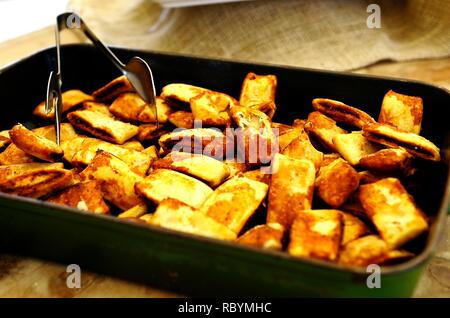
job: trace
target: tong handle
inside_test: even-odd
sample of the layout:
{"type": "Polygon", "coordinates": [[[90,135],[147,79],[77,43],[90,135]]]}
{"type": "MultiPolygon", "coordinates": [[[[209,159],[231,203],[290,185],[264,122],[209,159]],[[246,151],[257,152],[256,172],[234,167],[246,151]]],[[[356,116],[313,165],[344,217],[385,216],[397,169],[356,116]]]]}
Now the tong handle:
{"type": "Polygon", "coordinates": [[[124,73],[125,73],[125,66],[109,48],[103,44],[84,22],[80,16],[75,13],[67,12],[60,14],[57,18],[57,23],[58,27],[57,34],[58,49],[59,47],[59,33],[61,30],[79,28],[83,32],[86,37],[90,39],[93,44],[104,54],[105,54],[114,65],[124,73]]]}

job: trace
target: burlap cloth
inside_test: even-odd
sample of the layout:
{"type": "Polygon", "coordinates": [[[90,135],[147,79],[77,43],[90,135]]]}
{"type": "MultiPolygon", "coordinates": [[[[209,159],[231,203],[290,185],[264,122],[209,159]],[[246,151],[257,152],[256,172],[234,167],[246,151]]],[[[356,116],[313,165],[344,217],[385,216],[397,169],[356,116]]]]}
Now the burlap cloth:
{"type": "Polygon", "coordinates": [[[178,9],[171,11],[156,25],[162,9],[149,0],[71,0],[69,7],[79,13],[97,34],[108,43],[128,47],[182,53],[207,57],[216,57],[337,70],[355,69],[382,60],[390,59],[397,61],[421,58],[441,57],[450,55],[450,0],[417,0],[375,1],[381,8],[381,29],[371,29],[366,26],[367,7],[373,0],[350,0],[346,1],[318,0],[314,1],[300,0],[264,0],[178,9]]]}

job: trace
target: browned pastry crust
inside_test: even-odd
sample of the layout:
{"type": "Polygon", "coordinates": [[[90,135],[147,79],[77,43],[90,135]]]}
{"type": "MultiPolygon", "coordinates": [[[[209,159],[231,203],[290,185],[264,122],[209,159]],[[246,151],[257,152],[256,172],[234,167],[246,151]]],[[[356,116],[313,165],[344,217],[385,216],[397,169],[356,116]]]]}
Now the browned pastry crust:
{"type": "Polygon", "coordinates": [[[104,86],[98,89],[91,94],[97,100],[104,102],[112,101],[121,94],[126,92],[130,92],[135,91],[133,87],[126,77],[126,76],[122,75],[122,76],[116,78],[104,86]]]}
{"type": "Polygon", "coordinates": [[[35,133],[29,130],[21,124],[17,124],[8,132],[12,141],[18,148],[31,155],[42,160],[50,162],[55,162],[61,160],[63,156],[63,151],[56,143],[38,135],[35,133]]]}
{"type": "Polygon", "coordinates": [[[339,123],[342,123],[356,127],[361,128],[366,125],[376,121],[369,115],[363,111],[354,107],[349,106],[339,101],[329,99],[321,98],[315,98],[312,102],[314,109],[324,114],[339,123]]]}
{"type": "Polygon", "coordinates": [[[434,161],[440,161],[440,151],[438,147],[425,138],[416,134],[403,132],[398,130],[391,126],[374,123],[375,124],[366,125],[363,129],[363,135],[368,139],[374,142],[390,147],[396,148],[401,147],[414,156],[427,160],[434,161]]]}
{"type": "Polygon", "coordinates": [[[387,124],[395,127],[401,131],[419,134],[421,129],[421,125],[423,113],[423,103],[422,98],[418,97],[405,95],[397,93],[391,90],[384,96],[378,122],[382,124],[387,124]]]}
{"type": "Polygon", "coordinates": [[[277,85],[277,79],[275,75],[258,75],[254,73],[250,72],[245,78],[242,85],[240,97],[239,102],[242,106],[250,106],[275,101],[275,96],[277,85]]]}

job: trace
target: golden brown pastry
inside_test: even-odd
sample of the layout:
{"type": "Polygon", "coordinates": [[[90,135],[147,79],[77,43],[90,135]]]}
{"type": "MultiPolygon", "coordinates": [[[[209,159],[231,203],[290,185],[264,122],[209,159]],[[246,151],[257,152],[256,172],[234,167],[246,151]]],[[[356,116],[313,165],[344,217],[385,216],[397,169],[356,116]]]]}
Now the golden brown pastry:
{"type": "MultiPolygon", "coordinates": [[[[90,101],[94,99],[92,96],[88,95],[83,92],[79,90],[69,90],[61,94],[62,100],[62,112],[65,113],[69,111],[78,106],[80,106],[86,101],[90,101]]],[[[38,117],[47,120],[52,120],[55,115],[55,109],[51,110],[48,114],[45,111],[45,101],[43,101],[34,109],[33,114],[38,117]]]]}
{"type": "Polygon", "coordinates": [[[211,194],[199,209],[204,213],[218,222],[226,226],[235,233],[239,234],[249,219],[256,211],[265,197],[269,187],[264,183],[256,181],[240,176],[235,176],[222,184],[211,194]]]}
{"type": "Polygon", "coordinates": [[[316,192],[321,199],[333,208],[338,208],[355,192],[359,185],[359,175],[355,169],[343,159],[336,159],[336,160],[321,168],[315,181],[315,186],[316,192]]]}
{"type": "Polygon", "coordinates": [[[342,239],[341,245],[344,245],[351,241],[370,233],[370,229],[366,224],[357,217],[349,213],[342,212],[344,224],[342,239]]]}
{"type": "Polygon", "coordinates": [[[336,122],[345,124],[360,128],[368,124],[376,122],[372,117],[363,111],[354,107],[349,106],[339,101],[329,99],[321,98],[315,98],[312,102],[314,109],[322,113],[336,121],[336,122]]]}
{"type": "Polygon", "coordinates": [[[210,156],[219,160],[223,160],[226,156],[228,152],[232,152],[234,155],[234,145],[233,140],[228,139],[220,130],[209,128],[197,128],[195,129],[190,129],[178,130],[161,136],[159,140],[159,145],[164,152],[173,151],[180,151],[192,153],[199,153],[210,156]]]}
{"type": "Polygon", "coordinates": [[[214,188],[221,184],[225,179],[229,177],[230,173],[228,166],[224,163],[208,156],[183,152],[171,152],[165,157],[154,162],[152,166],[153,169],[168,169],[187,174],[200,180],[206,183],[210,186],[214,188]]]}
{"type": "Polygon", "coordinates": [[[82,137],[78,137],[71,141],[64,142],[61,147],[64,149],[68,149],[70,157],[65,159],[75,166],[85,166],[90,164],[96,155],[97,151],[102,150],[107,152],[117,157],[126,163],[132,171],[142,176],[144,176],[148,170],[152,162],[155,158],[139,151],[133,150],[123,146],[124,145],[117,145],[93,138],[82,137]]]}
{"type": "Polygon", "coordinates": [[[161,97],[165,100],[172,104],[172,103],[177,106],[185,106],[182,104],[188,104],[192,98],[193,98],[204,92],[210,91],[207,89],[191,85],[179,83],[173,83],[168,85],[167,85],[162,88],[161,97]]]}
{"type": "Polygon", "coordinates": [[[253,246],[265,249],[281,251],[282,249],[282,240],[284,236],[284,231],[283,227],[279,224],[275,223],[267,224],[258,225],[252,228],[246,232],[236,240],[237,243],[247,245],[253,246]]]}
{"type": "Polygon", "coordinates": [[[341,212],[336,210],[303,210],[298,212],[290,231],[290,241],[287,249],[288,253],[294,256],[300,256],[309,257],[333,261],[337,259],[341,242],[343,231],[343,217],[341,212]]]}
{"type": "Polygon", "coordinates": [[[97,137],[103,140],[119,144],[123,144],[124,142],[138,134],[139,128],[136,126],[113,119],[101,113],[88,110],[79,110],[68,114],[68,118],[72,125],[97,137]]]}
{"type": "Polygon", "coordinates": [[[337,152],[337,151],[333,142],[333,136],[340,134],[345,134],[348,132],[343,129],[337,126],[334,120],[319,112],[315,111],[310,113],[304,127],[305,131],[313,138],[321,144],[326,149],[333,152],[337,152]]]}
{"type": "Polygon", "coordinates": [[[290,158],[281,154],[276,154],[272,163],[272,172],[268,198],[268,202],[267,223],[279,223],[288,231],[299,211],[311,209],[315,177],[316,171],[313,164],[310,160],[301,160],[290,158]]]}
{"type": "Polygon", "coordinates": [[[286,126],[282,128],[272,125],[275,135],[278,136],[278,141],[279,151],[281,152],[293,141],[298,138],[306,139],[305,138],[304,136],[306,133],[302,127],[300,127],[286,126]]]}
{"type": "Polygon", "coordinates": [[[249,107],[255,109],[264,113],[268,116],[269,119],[272,119],[274,115],[277,108],[276,109],[276,104],[272,101],[268,102],[265,102],[257,104],[250,105],[249,107]]]}
{"type": "Polygon", "coordinates": [[[428,230],[428,223],[426,218],[422,211],[418,208],[412,198],[404,188],[399,180],[395,178],[386,178],[379,181],[361,186],[359,195],[361,203],[370,219],[376,227],[384,241],[392,248],[396,248],[400,246],[428,230]]]}
{"type": "Polygon", "coordinates": [[[172,113],[168,116],[168,121],[178,128],[190,129],[194,128],[194,117],[192,113],[187,111],[179,110],[181,111],[176,111],[172,113]]]}
{"type": "Polygon", "coordinates": [[[349,242],[343,246],[339,256],[339,263],[343,265],[352,266],[365,267],[371,264],[381,264],[400,259],[406,259],[411,257],[414,255],[409,252],[401,250],[391,250],[387,243],[378,236],[376,235],[368,235],[349,242]]]}
{"type": "Polygon", "coordinates": [[[425,138],[416,134],[403,132],[396,129],[390,126],[375,123],[370,125],[366,125],[363,130],[363,135],[369,140],[386,146],[395,148],[399,147],[403,148],[414,156],[427,160],[434,161],[440,161],[440,151],[438,147],[425,138]]]}
{"type": "Polygon", "coordinates": [[[225,240],[233,240],[236,238],[236,234],[223,225],[213,219],[178,200],[168,198],[160,202],[157,209],[153,215],[147,219],[148,223],[170,229],[207,237],[225,240]]]}
{"type": "Polygon", "coordinates": [[[141,195],[158,204],[165,199],[170,198],[178,200],[195,208],[199,208],[210,195],[214,191],[204,183],[196,179],[176,171],[165,169],[156,169],[150,173],[147,177],[136,185],[136,191],[141,195]]]}
{"type": "Polygon", "coordinates": [[[270,120],[266,114],[257,110],[248,107],[234,106],[229,110],[232,118],[239,128],[235,130],[236,141],[237,145],[238,157],[245,159],[246,164],[254,165],[269,164],[273,154],[278,151],[278,147],[276,137],[272,129],[270,120]]]}
{"type": "Polygon", "coordinates": [[[412,156],[407,151],[402,148],[392,148],[388,149],[383,149],[371,154],[365,156],[360,159],[359,165],[363,168],[376,172],[384,174],[399,174],[407,175],[411,174],[412,170],[412,156]]]}
{"type": "Polygon", "coordinates": [[[121,209],[126,210],[136,205],[144,203],[142,198],[137,195],[135,191],[135,184],[143,180],[142,176],[135,173],[130,169],[126,163],[109,153],[104,151],[99,151],[88,166],[87,168],[82,171],[81,175],[84,180],[96,180],[100,182],[102,191],[105,199],[121,209]]]}
{"type": "Polygon", "coordinates": [[[323,159],[323,152],[319,151],[311,144],[310,140],[306,134],[304,134],[295,139],[280,153],[294,159],[301,159],[310,160],[314,165],[317,171],[319,169],[323,159]]]}
{"type": "Polygon", "coordinates": [[[335,147],[341,156],[352,165],[356,165],[359,164],[361,158],[368,155],[376,152],[382,148],[378,145],[369,141],[368,139],[364,137],[362,131],[355,131],[349,134],[341,134],[333,136],[333,143],[335,147]]]}
{"type": "Polygon", "coordinates": [[[0,191],[6,193],[29,197],[36,198],[43,197],[59,190],[73,183],[74,181],[74,174],[72,171],[64,169],[62,163],[27,163],[23,164],[17,164],[2,166],[0,166],[0,191]]]}
{"type": "MultiPolygon", "coordinates": [[[[230,100],[223,94],[218,93],[210,91],[208,92],[204,92],[190,99],[190,105],[192,113],[193,119],[202,121],[202,125],[208,126],[227,127],[231,125],[231,119],[228,113],[228,110],[230,106],[230,100]]],[[[191,127],[184,127],[187,128],[193,128],[191,127]]]]}
{"type": "Polygon", "coordinates": [[[114,118],[114,115],[110,112],[109,107],[109,105],[100,102],[92,101],[86,101],[82,103],[84,104],[83,105],[82,109],[99,112],[109,117],[114,118]]]}
{"type": "Polygon", "coordinates": [[[253,180],[265,183],[265,184],[270,185],[270,180],[271,176],[270,171],[263,169],[255,169],[257,170],[252,170],[243,172],[242,174],[243,176],[252,180],[253,180]]]}
{"type": "Polygon", "coordinates": [[[384,97],[382,104],[381,111],[378,120],[379,123],[383,124],[387,124],[395,127],[401,131],[419,134],[421,129],[421,125],[423,112],[423,103],[422,98],[413,96],[404,95],[390,90],[384,97]]]}
{"type": "Polygon", "coordinates": [[[60,160],[63,156],[63,150],[56,143],[38,135],[35,133],[29,130],[21,124],[17,124],[8,132],[12,141],[18,148],[22,150],[28,154],[45,161],[51,162],[55,162],[60,160]]]}
{"type": "Polygon", "coordinates": [[[123,75],[117,78],[116,78],[104,86],[98,89],[91,94],[97,100],[104,102],[112,101],[121,94],[126,92],[130,92],[135,91],[133,87],[126,77],[123,75]]]}
{"type": "Polygon", "coordinates": [[[239,102],[242,106],[250,106],[263,103],[271,102],[275,102],[275,96],[277,85],[277,79],[275,75],[256,75],[255,73],[249,72],[245,78],[242,85],[240,97],[239,102]]]}
{"type": "Polygon", "coordinates": [[[69,206],[75,208],[86,211],[92,212],[98,214],[109,214],[110,210],[108,206],[104,201],[100,183],[94,180],[90,180],[92,181],[83,182],[73,185],[65,189],[61,192],[51,197],[45,201],[49,202],[69,206]]]}
{"type": "Polygon", "coordinates": [[[118,118],[127,122],[131,121],[138,122],[152,122],[151,118],[145,115],[153,111],[150,107],[137,93],[133,92],[128,92],[120,95],[113,101],[109,108],[110,112],[118,118]]]}

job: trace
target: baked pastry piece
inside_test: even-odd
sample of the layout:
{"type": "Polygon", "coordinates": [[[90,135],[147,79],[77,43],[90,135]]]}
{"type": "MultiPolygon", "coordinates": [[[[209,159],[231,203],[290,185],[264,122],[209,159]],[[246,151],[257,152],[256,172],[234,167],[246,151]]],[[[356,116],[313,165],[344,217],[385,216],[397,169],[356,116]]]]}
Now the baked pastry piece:
{"type": "Polygon", "coordinates": [[[316,111],[310,113],[304,127],[305,131],[316,141],[318,142],[326,149],[333,152],[337,152],[337,151],[333,142],[333,136],[340,134],[346,134],[347,131],[337,126],[334,120],[321,113],[316,111]]]}
{"type": "Polygon", "coordinates": [[[333,136],[333,143],[335,147],[341,156],[352,165],[357,165],[362,157],[363,157],[376,152],[382,148],[378,145],[371,142],[362,135],[364,134],[360,131],[355,131],[349,134],[341,134],[333,136]]]}
{"type": "Polygon", "coordinates": [[[291,142],[282,152],[282,154],[295,159],[301,159],[310,160],[314,165],[317,171],[320,167],[321,163],[323,159],[323,153],[315,148],[311,143],[309,138],[306,134],[302,134],[291,142]]]}
{"type": "Polygon", "coordinates": [[[125,144],[119,145],[123,148],[125,148],[130,150],[134,150],[140,152],[144,150],[145,149],[143,145],[137,140],[130,140],[124,143],[125,144]]]}
{"type": "Polygon", "coordinates": [[[235,130],[236,142],[238,152],[237,157],[244,159],[247,164],[254,165],[268,164],[271,161],[272,155],[278,151],[278,147],[276,138],[271,126],[270,120],[266,114],[257,110],[248,107],[234,106],[230,110],[230,115],[239,128],[235,130]]]}
{"type": "Polygon", "coordinates": [[[161,201],[153,215],[148,218],[148,223],[170,229],[207,237],[225,240],[233,240],[236,238],[236,234],[226,227],[213,219],[178,200],[168,198],[161,201]]]}
{"type": "Polygon", "coordinates": [[[268,116],[269,119],[272,119],[275,113],[276,109],[276,104],[272,101],[268,102],[265,102],[257,104],[252,105],[248,106],[253,109],[255,109],[264,113],[268,116]]]}
{"type": "Polygon", "coordinates": [[[283,227],[279,224],[275,223],[267,224],[258,225],[252,228],[239,237],[236,242],[239,244],[249,245],[265,249],[282,251],[282,242],[284,235],[284,231],[283,227]]]}
{"type": "Polygon", "coordinates": [[[277,79],[275,75],[257,75],[251,72],[246,75],[242,85],[240,97],[239,102],[242,106],[250,106],[275,101],[275,96],[277,85],[277,79]]]}
{"type": "Polygon", "coordinates": [[[405,95],[397,93],[392,90],[390,90],[384,97],[382,104],[381,110],[379,115],[378,122],[382,124],[387,124],[395,127],[401,131],[419,134],[421,129],[421,125],[423,112],[423,103],[422,98],[418,97],[405,95]]]}
{"type": "Polygon", "coordinates": [[[122,76],[116,78],[104,86],[96,90],[92,95],[96,100],[106,102],[113,100],[121,94],[126,92],[130,92],[135,91],[133,87],[126,77],[126,76],[122,75],[122,76]]]}
{"type": "Polygon", "coordinates": [[[247,178],[257,181],[262,182],[268,185],[269,186],[270,185],[270,181],[271,175],[269,169],[265,170],[266,169],[255,169],[257,170],[252,170],[243,172],[242,175],[247,178]]]}
{"type": "Polygon", "coordinates": [[[130,149],[121,145],[121,146],[93,138],[79,137],[71,141],[67,141],[62,144],[62,148],[68,151],[66,160],[76,167],[82,166],[83,167],[90,164],[96,155],[98,150],[103,150],[117,157],[127,164],[132,171],[140,175],[144,176],[148,170],[152,162],[156,158],[142,152],[130,149]]]}
{"type": "Polygon", "coordinates": [[[147,177],[136,185],[136,191],[141,195],[158,204],[165,199],[170,198],[175,199],[196,208],[200,207],[213,191],[211,188],[204,183],[196,179],[176,171],[165,169],[156,169],[150,173],[147,177]]]}
{"type": "Polygon", "coordinates": [[[92,181],[83,182],[73,185],[65,189],[61,192],[51,197],[45,201],[49,202],[69,206],[75,208],[86,211],[92,212],[98,214],[109,214],[110,209],[108,205],[104,202],[100,183],[94,180],[90,180],[92,181]]]}
{"type": "Polygon", "coordinates": [[[52,162],[59,161],[63,156],[63,151],[56,143],[38,135],[20,124],[16,124],[9,132],[9,134],[12,141],[18,148],[31,155],[35,157],[45,161],[52,162]]]}
{"type": "Polygon", "coordinates": [[[64,169],[62,163],[26,163],[24,164],[14,164],[12,165],[0,166],[0,191],[6,193],[35,198],[43,197],[59,190],[73,183],[74,181],[74,174],[72,171],[64,169]]]}
{"type": "Polygon", "coordinates": [[[139,128],[136,126],[113,119],[101,113],[88,110],[80,110],[69,113],[67,117],[71,124],[78,128],[91,134],[101,139],[118,144],[123,144],[124,142],[138,134],[139,128]]]}
{"type": "MultiPolygon", "coordinates": [[[[86,101],[90,101],[94,99],[93,97],[79,90],[69,90],[61,94],[62,100],[62,112],[65,113],[69,111],[78,106],[80,106],[86,101]]],[[[48,114],[45,111],[45,101],[43,101],[34,109],[33,114],[38,117],[47,120],[52,120],[55,115],[55,109],[51,110],[48,114]]]]}
{"type": "Polygon", "coordinates": [[[146,124],[143,124],[139,125],[138,133],[135,138],[142,142],[149,141],[153,141],[158,139],[163,135],[169,133],[168,131],[164,129],[162,125],[158,125],[155,123],[150,123],[146,124]]]}
{"type": "Polygon", "coordinates": [[[362,221],[357,217],[349,213],[342,212],[343,219],[344,223],[343,231],[342,240],[341,244],[343,245],[360,237],[366,235],[370,233],[369,227],[362,221]]]}
{"type": "Polygon", "coordinates": [[[82,109],[99,112],[109,117],[114,118],[114,115],[110,112],[109,107],[110,106],[104,103],[93,101],[85,101],[84,103],[83,101],[83,105],[82,109]]]}
{"type": "Polygon", "coordinates": [[[152,164],[152,169],[168,169],[187,174],[200,180],[206,183],[210,186],[214,188],[221,184],[225,179],[229,177],[230,173],[228,166],[224,163],[208,156],[200,154],[194,154],[183,152],[172,152],[163,158],[156,161],[152,164]]]}
{"type": "Polygon", "coordinates": [[[148,116],[148,114],[153,112],[149,105],[145,103],[145,102],[137,93],[133,92],[128,92],[120,95],[112,102],[109,109],[111,113],[122,120],[129,122],[129,121],[140,122],[150,122],[154,121],[154,116],[148,116]]]}
{"type": "Polygon", "coordinates": [[[0,152],[0,165],[22,164],[36,162],[37,158],[28,154],[19,148],[14,144],[9,144],[1,154],[0,152]]]}
{"type": "Polygon", "coordinates": [[[187,84],[179,83],[173,83],[165,86],[162,89],[161,98],[168,100],[189,103],[190,99],[204,92],[209,91],[208,89],[187,84]]]}
{"type": "Polygon", "coordinates": [[[333,261],[337,259],[341,242],[343,230],[343,221],[342,212],[335,210],[305,210],[299,211],[292,225],[290,232],[290,241],[287,249],[288,253],[294,256],[300,256],[309,257],[333,261]]]}
{"type": "Polygon", "coordinates": [[[395,148],[399,147],[403,148],[414,156],[427,160],[434,161],[440,161],[440,151],[438,147],[425,138],[416,134],[403,132],[396,129],[390,126],[373,123],[375,124],[366,125],[363,130],[363,135],[369,140],[386,146],[395,148]]]}
{"type": "Polygon", "coordinates": [[[207,128],[196,128],[194,129],[190,129],[178,130],[161,136],[159,140],[159,144],[163,152],[174,151],[179,151],[193,153],[199,153],[210,156],[219,160],[223,160],[229,151],[234,155],[234,142],[217,129],[207,128]]]}
{"type": "Polygon", "coordinates": [[[126,163],[108,152],[103,151],[99,151],[88,166],[82,171],[81,175],[84,180],[98,180],[100,183],[104,198],[122,210],[126,210],[136,205],[144,203],[142,198],[137,195],[135,191],[135,184],[143,180],[141,176],[133,172],[126,163]]]}
{"type": "Polygon", "coordinates": [[[268,200],[267,223],[278,223],[288,230],[299,211],[311,209],[315,177],[316,171],[313,164],[310,160],[301,160],[290,158],[281,154],[276,154],[272,162],[272,172],[268,200]]]}
{"type": "Polygon", "coordinates": [[[379,181],[361,186],[360,189],[360,201],[368,216],[377,229],[384,241],[393,249],[398,247],[428,230],[428,223],[426,217],[423,213],[416,205],[412,198],[404,188],[399,180],[395,178],[386,178],[379,181]]]}
{"type": "Polygon", "coordinates": [[[396,174],[409,175],[413,170],[412,165],[412,161],[413,157],[407,151],[402,148],[390,148],[388,149],[383,149],[376,152],[363,157],[360,160],[359,165],[363,168],[376,172],[384,174],[396,174]]]}
{"type": "Polygon", "coordinates": [[[351,241],[344,245],[340,253],[338,262],[343,265],[365,267],[371,264],[381,264],[391,262],[397,260],[411,258],[415,254],[402,250],[391,250],[387,243],[378,236],[376,235],[368,235],[351,241]]]}
{"type": "Polygon", "coordinates": [[[278,136],[278,141],[279,151],[281,152],[293,141],[298,138],[305,138],[302,136],[306,134],[306,133],[303,128],[304,127],[296,127],[284,125],[282,127],[273,125],[275,123],[272,123],[272,124],[273,130],[276,136],[278,136]]]}
{"type": "Polygon", "coordinates": [[[172,113],[168,116],[168,121],[175,126],[179,128],[190,129],[194,128],[194,117],[192,113],[187,111],[180,110],[172,113]]]}
{"type": "Polygon", "coordinates": [[[235,176],[222,184],[209,196],[200,209],[204,213],[218,222],[226,226],[235,233],[239,234],[244,226],[260,205],[267,194],[268,186],[264,183],[256,181],[240,176],[235,176]]]}
{"type": "Polygon", "coordinates": [[[202,124],[206,126],[210,126],[227,127],[231,125],[231,119],[228,113],[228,110],[230,106],[230,100],[222,94],[210,91],[208,92],[204,92],[190,99],[190,105],[192,113],[194,119],[202,121],[202,124]]]}
{"type": "MultiPolygon", "coordinates": [[[[248,165],[241,161],[234,158],[232,159],[226,159],[223,161],[228,167],[230,171],[230,177],[233,177],[238,174],[247,172],[250,169],[248,165]]],[[[252,178],[251,178],[249,179],[254,179],[252,178]]]]}
{"type": "MultiPolygon", "coordinates": [[[[26,153],[22,150],[18,148],[15,144],[9,144],[6,148],[0,155],[0,165],[14,164],[29,163],[37,161],[35,157],[26,153]]],[[[56,141],[55,129],[53,125],[36,128],[32,130],[33,133],[41,137],[43,137],[51,141],[56,141]]],[[[60,130],[61,128],[61,142],[75,138],[77,135],[75,131],[70,123],[61,123],[60,130]]]]}
{"type": "Polygon", "coordinates": [[[321,199],[333,208],[338,208],[355,192],[359,185],[359,176],[356,170],[344,160],[339,158],[324,167],[321,168],[315,181],[315,186],[316,192],[321,199]]]}
{"type": "MultiPolygon", "coordinates": [[[[56,137],[55,126],[53,125],[50,125],[46,126],[40,127],[33,129],[32,128],[32,132],[41,137],[43,137],[51,141],[56,142],[56,137]]],[[[60,141],[63,142],[68,140],[72,140],[74,138],[78,136],[73,126],[69,123],[61,123],[60,126],[60,141]]]]}
{"type": "Polygon", "coordinates": [[[322,113],[336,121],[336,122],[345,124],[360,128],[375,121],[372,117],[363,111],[354,107],[349,106],[339,101],[329,99],[321,98],[315,98],[312,102],[314,109],[322,113]]]}

